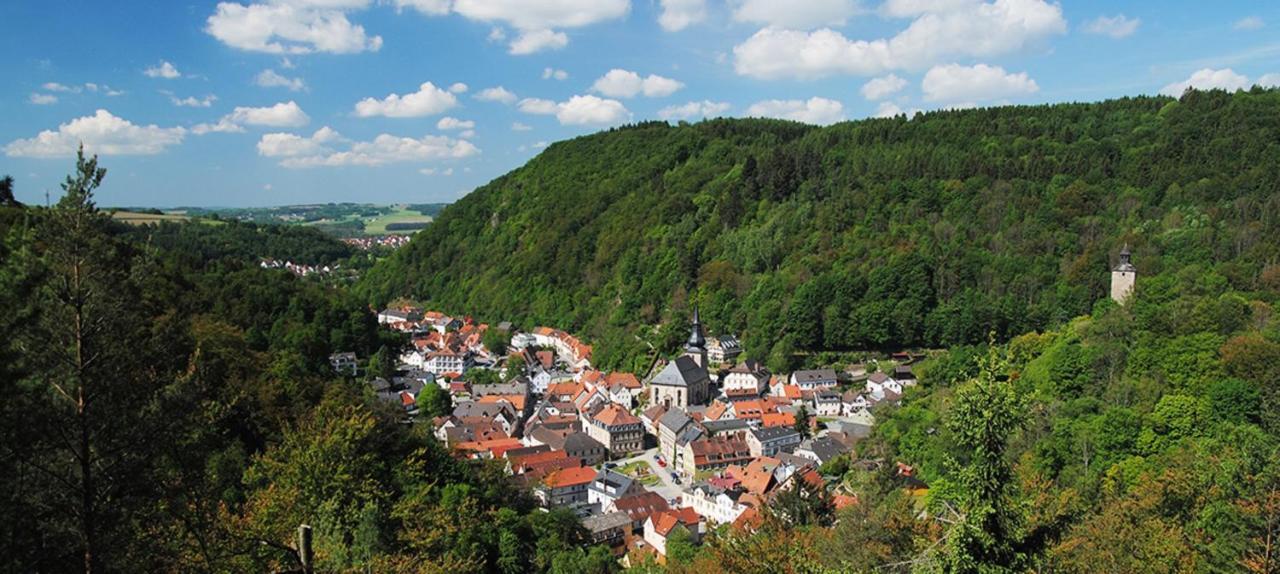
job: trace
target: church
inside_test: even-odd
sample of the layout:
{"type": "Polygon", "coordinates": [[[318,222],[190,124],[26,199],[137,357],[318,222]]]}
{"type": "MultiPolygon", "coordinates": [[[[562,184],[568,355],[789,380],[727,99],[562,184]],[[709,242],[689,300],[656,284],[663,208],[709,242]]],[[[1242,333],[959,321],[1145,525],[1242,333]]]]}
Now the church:
{"type": "Polygon", "coordinates": [[[1123,305],[1133,292],[1136,282],[1137,270],[1131,261],[1131,254],[1128,244],[1125,244],[1119,255],[1119,264],[1112,270],[1110,295],[1113,300],[1123,305]]]}
{"type": "Polygon", "coordinates": [[[684,354],[669,363],[650,381],[650,405],[662,404],[667,408],[677,407],[686,411],[690,406],[706,404],[710,399],[710,377],[707,369],[708,355],[705,336],[699,318],[698,311],[695,307],[690,336],[684,346],[684,354]]]}

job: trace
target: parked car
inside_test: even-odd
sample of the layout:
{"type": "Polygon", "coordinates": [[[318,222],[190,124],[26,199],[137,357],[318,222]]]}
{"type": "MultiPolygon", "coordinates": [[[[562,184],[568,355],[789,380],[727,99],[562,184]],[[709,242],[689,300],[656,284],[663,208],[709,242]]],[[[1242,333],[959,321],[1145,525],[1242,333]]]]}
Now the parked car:
{"type": "Polygon", "coordinates": [[[617,467],[617,464],[613,462],[605,462],[603,466],[604,469],[609,469],[611,470],[617,467]]]}
{"type": "Polygon", "coordinates": [[[666,462],[660,457],[656,459],[656,461],[659,467],[666,467],[666,462]]]}

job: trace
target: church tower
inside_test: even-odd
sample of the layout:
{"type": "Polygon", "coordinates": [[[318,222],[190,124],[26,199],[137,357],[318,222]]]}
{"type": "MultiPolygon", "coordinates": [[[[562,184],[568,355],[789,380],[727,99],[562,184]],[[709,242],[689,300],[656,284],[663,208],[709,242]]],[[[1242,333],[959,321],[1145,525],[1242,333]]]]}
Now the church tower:
{"type": "Polygon", "coordinates": [[[698,365],[704,369],[707,367],[708,362],[705,336],[700,322],[698,309],[695,306],[694,311],[692,326],[690,335],[684,346],[684,354],[694,360],[698,365]]]}
{"type": "Polygon", "coordinates": [[[1119,255],[1119,263],[1111,272],[1111,299],[1123,305],[1132,293],[1136,280],[1136,268],[1131,262],[1131,253],[1126,243],[1119,255]]]}

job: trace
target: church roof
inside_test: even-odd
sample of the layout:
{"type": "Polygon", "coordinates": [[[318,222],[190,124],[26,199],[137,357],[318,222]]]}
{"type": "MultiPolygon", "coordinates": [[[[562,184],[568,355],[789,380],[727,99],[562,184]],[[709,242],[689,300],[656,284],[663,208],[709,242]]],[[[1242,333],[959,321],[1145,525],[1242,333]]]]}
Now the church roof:
{"type": "Polygon", "coordinates": [[[706,342],[702,327],[700,322],[698,309],[695,306],[691,331],[690,335],[685,345],[686,349],[696,348],[697,349],[704,349],[706,342]]]}
{"type": "Polygon", "coordinates": [[[657,385],[685,387],[709,380],[709,375],[706,369],[688,356],[681,356],[668,363],[650,382],[657,385]]]}

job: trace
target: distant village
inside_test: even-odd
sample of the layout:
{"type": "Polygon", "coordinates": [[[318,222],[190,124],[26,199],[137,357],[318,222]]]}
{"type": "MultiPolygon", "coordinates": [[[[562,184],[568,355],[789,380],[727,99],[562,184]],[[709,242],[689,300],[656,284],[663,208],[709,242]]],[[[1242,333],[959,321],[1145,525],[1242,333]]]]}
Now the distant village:
{"type": "MultiPolygon", "coordinates": [[[[647,554],[665,562],[667,539],[680,528],[694,544],[718,524],[753,530],[771,499],[803,482],[829,492],[838,509],[857,502],[855,493],[845,491],[837,476],[823,476],[824,465],[838,460],[873,471],[889,464],[904,488],[921,495],[925,489],[909,465],[857,457],[857,442],[871,434],[874,406],[897,402],[917,381],[911,365],[921,357],[898,353],[885,362],[775,374],[754,360],[743,358],[743,349],[734,335],[707,336],[696,310],[680,355],[659,361],[651,373],[604,372],[591,366],[592,347],[565,331],[545,326],[522,332],[506,322],[490,325],[409,306],[381,310],[376,318],[382,327],[409,334],[411,343],[400,357],[396,377],[369,379],[370,392],[403,411],[406,422],[431,425],[433,434],[457,456],[499,460],[514,480],[528,487],[545,508],[564,507],[576,512],[596,543],[609,545],[624,561],[647,554]],[[418,403],[430,385],[447,394],[451,413],[432,417],[418,403]],[[492,328],[508,343],[504,355],[493,352],[483,344],[492,328]]],[[[333,369],[352,378],[359,374],[359,356],[340,352],[330,357],[333,369]]]]}

